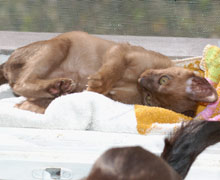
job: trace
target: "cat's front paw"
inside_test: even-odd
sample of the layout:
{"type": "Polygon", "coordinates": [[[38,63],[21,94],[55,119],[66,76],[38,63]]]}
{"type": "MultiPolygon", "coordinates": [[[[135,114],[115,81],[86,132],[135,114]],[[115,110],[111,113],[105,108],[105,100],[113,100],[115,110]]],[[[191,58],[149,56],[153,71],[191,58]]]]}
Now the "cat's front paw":
{"type": "Polygon", "coordinates": [[[111,90],[111,82],[110,80],[106,80],[104,77],[97,73],[97,74],[92,75],[88,77],[88,85],[87,90],[90,91],[91,91],[103,94],[105,95],[106,94],[111,90]]]}

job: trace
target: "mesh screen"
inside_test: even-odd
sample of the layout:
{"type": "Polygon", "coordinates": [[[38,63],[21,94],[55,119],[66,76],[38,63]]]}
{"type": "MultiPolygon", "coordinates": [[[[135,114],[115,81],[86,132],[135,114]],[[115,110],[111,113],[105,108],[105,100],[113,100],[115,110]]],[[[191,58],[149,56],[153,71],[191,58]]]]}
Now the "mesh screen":
{"type": "Polygon", "coordinates": [[[220,0],[133,0],[77,0],[72,1],[68,0],[21,0],[17,1],[9,0],[0,0],[0,30],[21,31],[44,32],[63,32],[75,30],[81,30],[96,34],[111,34],[130,35],[153,36],[164,36],[187,37],[203,37],[216,38],[220,37],[220,0]]]}

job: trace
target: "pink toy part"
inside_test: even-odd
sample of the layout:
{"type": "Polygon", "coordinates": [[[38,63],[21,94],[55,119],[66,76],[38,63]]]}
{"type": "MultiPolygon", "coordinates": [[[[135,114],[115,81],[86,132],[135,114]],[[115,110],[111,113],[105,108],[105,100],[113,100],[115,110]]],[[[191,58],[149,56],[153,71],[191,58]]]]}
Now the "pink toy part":
{"type": "MultiPolygon", "coordinates": [[[[212,103],[208,105],[207,106],[205,109],[196,116],[196,119],[201,119],[211,121],[216,121],[220,120],[220,115],[218,115],[214,117],[212,117],[213,114],[217,108],[218,105],[220,101],[220,99],[219,99],[214,103],[212,103]]],[[[215,88],[215,83],[210,80],[211,79],[206,78],[209,83],[215,88]]]]}

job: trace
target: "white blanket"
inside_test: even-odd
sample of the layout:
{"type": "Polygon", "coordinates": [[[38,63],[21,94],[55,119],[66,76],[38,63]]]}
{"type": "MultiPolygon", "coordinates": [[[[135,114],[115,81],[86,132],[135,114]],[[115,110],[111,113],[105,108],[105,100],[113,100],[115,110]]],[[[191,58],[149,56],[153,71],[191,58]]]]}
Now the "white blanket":
{"type": "MultiPolygon", "coordinates": [[[[46,111],[44,115],[18,109],[14,107],[15,104],[21,102],[26,99],[23,97],[15,97],[12,92],[8,84],[0,85],[0,126],[21,127],[43,128],[52,129],[69,129],[84,130],[88,129],[92,130],[115,131],[115,126],[109,126],[110,123],[116,119],[120,122],[126,124],[128,124],[123,122],[128,119],[135,119],[135,117],[132,105],[125,105],[121,103],[115,102],[108,98],[102,95],[96,93],[90,92],[75,93],[70,95],[63,96],[56,99],[50,104],[46,111]]],[[[135,132],[135,120],[132,125],[130,120],[130,124],[119,131],[135,132]]],[[[121,125],[118,122],[117,125],[121,125]]]]}
{"type": "MultiPolygon", "coordinates": [[[[59,97],[54,100],[49,106],[44,114],[39,114],[23,110],[18,109],[14,107],[15,104],[21,102],[26,99],[23,97],[15,97],[13,94],[11,89],[8,84],[0,85],[0,127],[16,127],[52,129],[60,129],[83,130],[92,130],[108,132],[117,132],[138,133],[136,128],[137,124],[136,118],[135,116],[134,105],[129,105],[114,101],[100,94],[92,92],[85,91],[80,93],[75,93],[59,97]]],[[[174,125],[172,124],[158,124],[152,131],[152,133],[168,133],[170,129],[172,129],[174,125]]]]}

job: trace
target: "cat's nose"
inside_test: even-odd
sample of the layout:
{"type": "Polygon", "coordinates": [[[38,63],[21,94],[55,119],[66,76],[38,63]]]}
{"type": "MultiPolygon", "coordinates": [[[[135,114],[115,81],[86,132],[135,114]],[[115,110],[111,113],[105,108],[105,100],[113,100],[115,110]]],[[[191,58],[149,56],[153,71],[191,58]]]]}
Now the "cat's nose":
{"type": "Polygon", "coordinates": [[[140,77],[138,80],[138,81],[140,85],[141,86],[147,90],[156,90],[157,88],[155,85],[155,84],[154,80],[150,77],[140,77]]]}
{"type": "Polygon", "coordinates": [[[148,82],[149,80],[144,77],[142,77],[138,79],[139,84],[143,87],[146,88],[148,88],[149,84],[148,82]]]}

